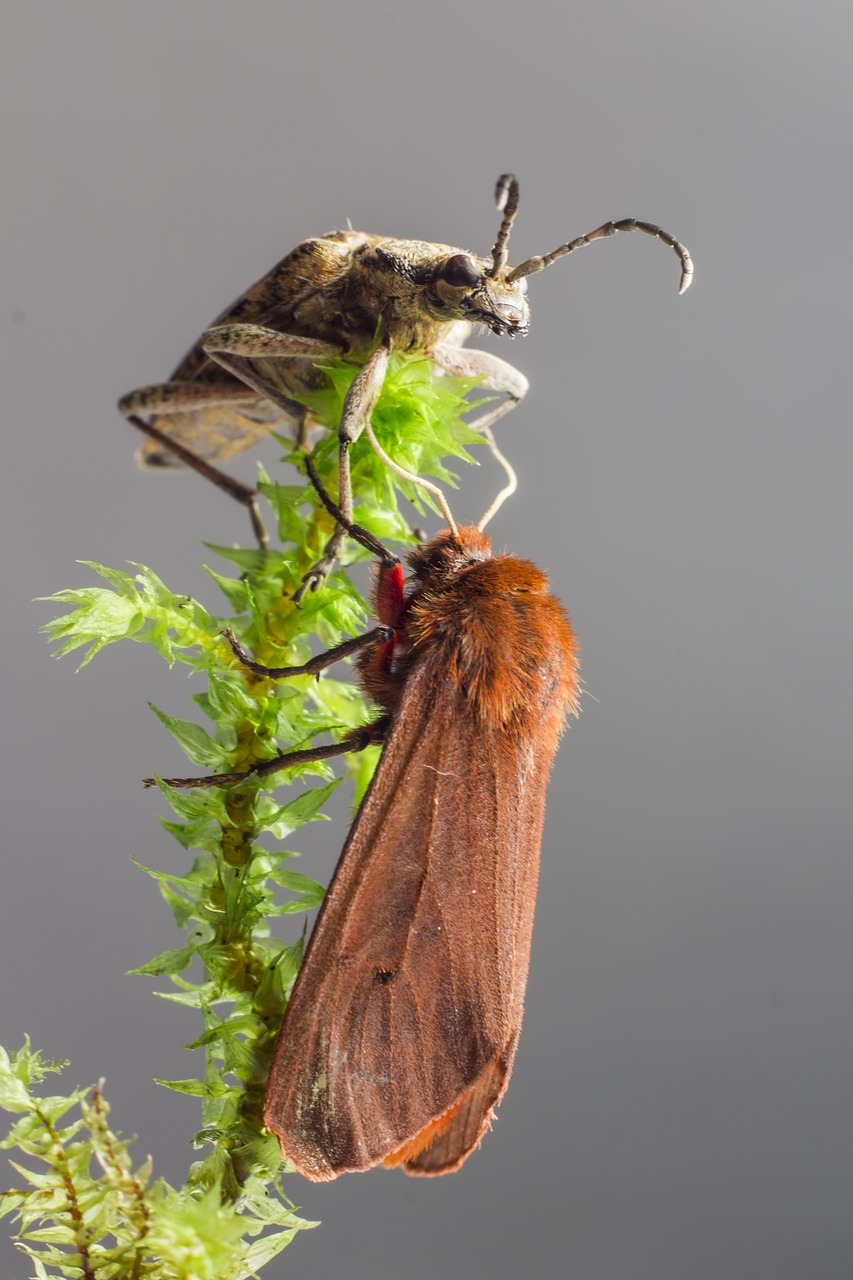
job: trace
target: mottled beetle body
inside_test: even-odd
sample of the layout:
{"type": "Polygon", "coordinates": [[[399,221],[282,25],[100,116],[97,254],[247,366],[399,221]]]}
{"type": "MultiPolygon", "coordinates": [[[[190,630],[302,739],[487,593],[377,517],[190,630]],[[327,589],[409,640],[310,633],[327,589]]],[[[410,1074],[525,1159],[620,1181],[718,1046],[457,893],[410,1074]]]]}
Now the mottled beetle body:
{"type": "MultiPolygon", "coordinates": [[[[167,383],[141,388],[120,400],[119,410],[148,437],[139,454],[144,465],[190,465],[248,507],[259,543],[268,543],[254,490],[220,471],[216,463],[258,442],[269,430],[294,420],[299,441],[306,442],[307,410],[294,398],[324,385],[325,376],[316,366],[325,359],[345,357],[361,365],[345,401],[339,427],[339,503],[345,518],[352,519],[348,448],[369,425],[371,412],[380,394],[391,350],[429,357],[442,373],[479,378],[482,389],[502,392],[505,399],[470,423],[491,442],[492,425],[522,399],[529,387],[524,375],[496,355],[462,346],[477,324],[499,335],[525,334],[530,326],[525,279],[579,248],[622,231],[640,230],[674,249],[681,263],[680,293],[689,285],[694,270],[688,251],[672,235],[653,224],[632,219],[610,222],[543,255],[511,267],[506,246],[518,208],[519,188],[514,175],[501,176],[495,198],[503,217],[489,259],[450,246],[389,238],[353,231],[337,232],[304,241],[232,305],[199,339],[167,383]]],[[[308,574],[300,591],[316,588],[328,573],[345,539],[339,524],[320,561],[308,574]]]]}
{"type": "MultiPolygon", "coordinates": [[[[479,323],[497,334],[526,335],[529,325],[526,279],[511,283],[487,276],[490,262],[449,246],[343,231],[305,240],[216,319],[214,327],[255,325],[328,344],[336,353],[363,365],[377,341],[377,325],[393,351],[432,355],[436,347],[459,349],[479,323]]],[[[131,393],[122,403],[138,414],[156,408],[150,423],[204,459],[218,462],[250,447],[291,418],[301,420],[306,410],[294,400],[287,412],[280,401],[322,388],[327,380],[317,365],[318,355],[252,359],[253,372],[281,397],[278,406],[267,396],[254,395],[242,379],[227,372],[205,349],[206,334],[180,362],[169,383],[131,393]],[[170,404],[186,402],[188,387],[197,392],[198,406],[172,410],[170,404]],[[236,402],[216,394],[226,389],[237,398],[236,402]]],[[[151,437],[140,447],[140,461],[146,466],[181,466],[183,459],[151,437]]],[[[517,397],[527,388],[518,374],[517,397]]],[[[443,366],[455,364],[449,352],[443,366]]],[[[488,357],[495,369],[504,363],[488,357]]]]}

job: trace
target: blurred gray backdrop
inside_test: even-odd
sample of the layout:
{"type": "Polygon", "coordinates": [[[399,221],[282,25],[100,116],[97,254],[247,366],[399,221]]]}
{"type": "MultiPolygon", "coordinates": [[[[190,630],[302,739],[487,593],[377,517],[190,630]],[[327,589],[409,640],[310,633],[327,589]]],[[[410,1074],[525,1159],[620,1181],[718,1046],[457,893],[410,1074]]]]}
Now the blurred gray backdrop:
{"type": "MultiPolygon", "coordinates": [[[[162,802],[139,786],[143,774],[185,767],[144,702],[187,715],[193,686],[142,646],[114,646],[76,677],[73,658],[54,664],[36,628],[51,612],[30,597],[95,581],[75,559],[148,563],[176,588],[217,604],[200,543],[249,540],[245,513],[194,476],[141,475],[132,462],[138,439],[113,408],[121,392],[164,377],[216,312],[304,237],[341,225],[488,251],[494,235],[493,180],[510,168],[523,182],[512,257],[544,252],[610,218],[641,216],[677,232],[697,259],[695,287],[680,300],[672,253],[639,235],[599,244],[531,280],[533,331],[523,343],[482,342],[526,371],[533,390],[499,432],[521,475],[520,493],[494,523],[493,538],[548,568],[579,632],[588,697],[559,754],[551,791],[525,1028],[512,1084],[492,1134],[459,1175],[425,1183],[381,1171],[319,1187],[291,1178],[290,1196],[323,1227],[299,1238],[268,1273],[305,1280],[572,1275],[587,1280],[833,1280],[851,1275],[853,1170],[850,485],[851,6],[743,0],[565,5],[542,0],[347,4],[7,0],[1,9],[4,725],[0,1039],[72,1058],[68,1084],[106,1077],[115,1121],[172,1181],[183,1179],[197,1104],[156,1087],[151,1078],[193,1074],[183,1044],[199,1031],[189,1013],[153,997],[150,980],[123,973],[178,940],[167,911],[129,857],[169,869],[187,865],[156,821],[162,802]]],[[[348,815],[342,798],[337,823],[309,829],[302,870],[329,877],[348,815]]],[[[496,481],[487,466],[464,476],[456,511],[476,516],[496,481]]],[[[6,1243],[2,1274],[29,1274],[6,1243]]],[[[257,453],[234,468],[251,480],[257,453]]]]}

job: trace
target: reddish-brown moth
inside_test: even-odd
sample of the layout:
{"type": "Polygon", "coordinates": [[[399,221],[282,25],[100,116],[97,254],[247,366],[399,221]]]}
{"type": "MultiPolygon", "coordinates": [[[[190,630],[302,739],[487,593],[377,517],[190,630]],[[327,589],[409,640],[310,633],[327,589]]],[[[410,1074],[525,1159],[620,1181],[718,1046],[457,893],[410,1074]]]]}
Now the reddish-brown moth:
{"type": "MultiPolygon", "coordinates": [[[[380,718],[335,746],[281,754],[253,770],[262,776],[309,759],[384,744],[378,768],[357,814],[317,921],[278,1036],[268,1086],[264,1120],[295,1169],[317,1182],[382,1164],[425,1176],[455,1171],[479,1143],[508,1084],[520,1030],[528,968],[547,780],[566,716],[577,711],[578,669],[575,635],[542,570],[511,555],[494,555],[481,527],[450,528],[408,554],[413,579],[407,589],[400,562],[364,531],[346,522],[350,533],[382,556],[373,593],[379,628],[297,668],[262,668],[231,639],[236,653],[254,672],[279,677],[317,671],[358,648],[359,681],[381,710],[380,718]]],[[[246,774],[224,774],[202,779],[170,779],[172,786],[210,785],[242,780],[246,774]]],[[[344,519],[319,486],[309,459],[309,472],[336,518],[344,519]]]]}

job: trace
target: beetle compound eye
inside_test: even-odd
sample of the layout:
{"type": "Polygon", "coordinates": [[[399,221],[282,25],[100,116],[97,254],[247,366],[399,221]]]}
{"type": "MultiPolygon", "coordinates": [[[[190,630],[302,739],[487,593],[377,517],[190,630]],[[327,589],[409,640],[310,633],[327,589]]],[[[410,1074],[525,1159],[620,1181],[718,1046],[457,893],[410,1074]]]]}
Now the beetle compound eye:
{"type": "Polygon", "coordinates": [[[469,256],[462,254],[458,254],[451,257],[444,266],[442,273],[443,280],[448,284],[454,287],[474,286],[480,281],[480,274],[469,256]]]}
{"type": "Polygon", "coordinates": [[[528,292],[528,282],[526,278],[522,278],[519,282],[519,291],[522,295],[526,295],[528,292]]]}

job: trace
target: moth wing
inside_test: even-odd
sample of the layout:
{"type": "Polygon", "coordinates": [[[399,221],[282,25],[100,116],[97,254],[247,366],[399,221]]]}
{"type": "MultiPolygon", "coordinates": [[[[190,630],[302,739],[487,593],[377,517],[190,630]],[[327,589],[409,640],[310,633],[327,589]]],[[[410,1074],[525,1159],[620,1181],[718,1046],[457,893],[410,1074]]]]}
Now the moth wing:
{"type": "Polygon", "coordinates": [[[538,761],[509,745],[505,733],[478,725],[457,703],[463,695],[428,662],[411,671],[373,782],[353,825],[313,933],[276,1045],[264,1118],[288,1159],[307,1177],[320,1181],[385,1162],[402,1164],[409,1173],[436,1174],[457,1168],[482,1137],[507,1083],[520,1027],[529,958],[548,761],[538,761]]]}

